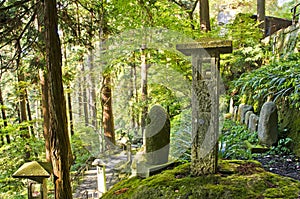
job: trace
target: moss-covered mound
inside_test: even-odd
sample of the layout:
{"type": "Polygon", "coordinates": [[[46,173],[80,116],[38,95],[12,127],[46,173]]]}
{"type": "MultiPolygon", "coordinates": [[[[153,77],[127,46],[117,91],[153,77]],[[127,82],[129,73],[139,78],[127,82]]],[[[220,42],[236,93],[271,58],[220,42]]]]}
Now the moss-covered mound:
{"type": "Polygon", "coordinates": [[[169,199],[173,198],[210,199],[222,198],[239,199],[245,198],[250,199],[259,198],[289,198],[293,199],[298,198],[300,191],[300,182],[290,178],[284,177],[268,172],[264,171],[259,162],[253,161],[236,161],[224,160],[219,163],[219,172],[214,175],[195,177],[190,176],[190,163],[180,165],[170,170],[166,170],[160,174],[155,175],[145,179],[141,179],[136,177],[122,181],[117,184],[104,195],[103,198],[110,199],[114,198],[139,199],[150,199],[165,198],[169,199]]]}

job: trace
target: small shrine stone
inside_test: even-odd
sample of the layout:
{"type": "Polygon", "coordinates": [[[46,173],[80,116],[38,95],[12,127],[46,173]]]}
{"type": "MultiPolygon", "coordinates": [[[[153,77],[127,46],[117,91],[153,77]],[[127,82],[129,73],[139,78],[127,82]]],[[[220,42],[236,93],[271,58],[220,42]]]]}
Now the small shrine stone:
{"type": "Polygon", "coordinates": [[[276,104],[273,102],[266,102],[262,107],[260,114],[260,116],[258,126],[258,136],[260,143],[265,145],[270,146],[276,143],[278,138],[278,116],[276,104]]]}

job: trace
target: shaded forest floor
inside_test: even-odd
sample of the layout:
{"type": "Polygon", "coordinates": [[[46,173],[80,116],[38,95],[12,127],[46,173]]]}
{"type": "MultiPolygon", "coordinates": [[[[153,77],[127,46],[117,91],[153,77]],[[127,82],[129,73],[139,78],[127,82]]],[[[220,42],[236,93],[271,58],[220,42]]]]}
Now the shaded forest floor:
{"type": "Polygon", "coordinates": [[[256,160],[262,163],[263,168],[267,171],[278,174],[282,176],[285,176],[290,177],[299,181],[300,181],[300,158],[293,155],[282,156],[278,155],[258,155],[260,156],[253,158],[256,160]]]}

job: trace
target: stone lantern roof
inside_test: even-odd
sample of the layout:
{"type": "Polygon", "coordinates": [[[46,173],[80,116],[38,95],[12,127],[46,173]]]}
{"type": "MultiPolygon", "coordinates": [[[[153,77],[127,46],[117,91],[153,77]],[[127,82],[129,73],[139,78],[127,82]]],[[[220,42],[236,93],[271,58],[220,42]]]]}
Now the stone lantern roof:
{"type": "Polygon", "coordinates": [[[17,178],[25,178],[29,179],[42,183],[42,182],[44,178],[49,178],[53,172],[52,164],[48,162],[43,162],[31,161],[33,162],[28,162],[23,164],[12,176],[12,177],[17,178]]]}

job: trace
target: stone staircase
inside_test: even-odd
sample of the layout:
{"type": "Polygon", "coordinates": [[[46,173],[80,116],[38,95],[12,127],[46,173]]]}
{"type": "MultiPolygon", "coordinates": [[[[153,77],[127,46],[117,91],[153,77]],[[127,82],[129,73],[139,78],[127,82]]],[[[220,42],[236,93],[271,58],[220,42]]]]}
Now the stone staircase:
{"type": "MultiPolygon", "coordinates": [[[[82,180],[80,180],[80,183],[76,189],[73,195],[73,198],[76,199],[96,198],[100,198],[102,194],[97,191],[97,168],[94,166],[86,170],[83,174],[82,180]]],[[[106,155],[100,158],[105,164],[106,182],[107,190],[108,190],[115,184],[119,181],[119,175],[116,170],[119,166],[125,164],[127,161],[127,156],[126,151],[120,151],[110,155],[106,155]]]]}

